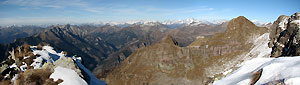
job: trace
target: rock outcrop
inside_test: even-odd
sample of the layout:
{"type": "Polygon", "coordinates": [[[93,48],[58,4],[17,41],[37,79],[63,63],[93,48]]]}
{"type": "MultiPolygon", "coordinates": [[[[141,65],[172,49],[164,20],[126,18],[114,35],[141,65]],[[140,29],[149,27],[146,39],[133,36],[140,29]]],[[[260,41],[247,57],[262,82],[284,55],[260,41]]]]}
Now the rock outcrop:
{"type": "MultiPolygon", "coordinates": [[[[60,83],[63,83],[64,81],[63,79],[54,80],[53,78],[58,78],[56,77],[50,77],[55,70],[56,67],[59,67],[72,70],[74,71],[76,75],[78,75],[82,82],[88,84],[82,79],[85,78],[82,74],[82,72],[74,61],[79,58],[71,57],[66,57],[66,52],[63,52],[57,53],[52,47],[48,46],[30,46],[26,44],[16,48],[11,51],[10,52],[10,56],[5,61],[1,62],[0,67],[0,81],[1,83],[10,84],[10,83],[18,85],[24,84],[45,85],[56,85],[60,83]]],[[[60,75],[63,76],[69,76],[67,75],[60,75]]],[[[78,80],[73,80],[76,81],[78,80]]]]}
{"type": "Polygon", "coordinates": [[[269,44],[269,47],[272,47],[272,50],[271,57],[290,56],[299,56],[300,54],[300,43],[299,45],[300,39],[300,30],[299,32],[300,26],[300,13],[295,13],[294,15],[288,16],[283,15],[278,18],[273,24],[271,27],[271,31],[270,38],[271,40],[269,44]]]}

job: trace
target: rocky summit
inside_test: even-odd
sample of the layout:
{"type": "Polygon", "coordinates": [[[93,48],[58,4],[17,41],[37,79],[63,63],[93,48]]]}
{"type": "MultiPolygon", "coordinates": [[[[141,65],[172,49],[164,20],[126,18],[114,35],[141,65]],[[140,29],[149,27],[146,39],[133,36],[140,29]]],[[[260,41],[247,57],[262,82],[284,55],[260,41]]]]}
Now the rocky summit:
{"type": "Polygon", "coordinates": [[[70,57],[66,56],[66,52],[62,51],[60,52],[56,51],[50,46],[38,46],[22,45],[11,51],[10,52],[10,56],[5,60],[1,62],[0,73],[1,73],[0,77],[1,81],[0,84],[3,85],[7,85],[11,84],[18,85],[55,85],[59,84],[70,85],[70,84],[75,85],[83,85],[94,84],[103,85],[106,83],[105,82],[98,80],[94,75],[88,75],[93,73],[83,69],[87,69],[81,64],[81,57],[74,56],[70,57]]]}
{"type": "Polygon", "coordinates": [[[299,34],[300,17],[300,13],[295,13],[294,15],[288,16],[283,15],[278,18],[274,23],[271,28],[271,32],[270,37],[271,40],[269,44],[272,49],[272,57],[289,56],[299,56],[300,54],[299,43],[300,39],[299,34]]]}

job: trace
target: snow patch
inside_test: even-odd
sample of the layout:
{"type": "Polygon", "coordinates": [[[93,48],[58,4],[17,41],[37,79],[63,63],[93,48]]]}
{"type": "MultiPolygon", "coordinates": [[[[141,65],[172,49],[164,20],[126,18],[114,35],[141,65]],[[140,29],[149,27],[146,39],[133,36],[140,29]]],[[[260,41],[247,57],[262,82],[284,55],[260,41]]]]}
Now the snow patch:
{"type": "Polygon", "coordinates": [[[24,59],[26,59],[30,57],[31,56],[24,56],[23,60],[24,59]]]}
{"type": "Polygon", "coordinates": [[[255,48],[251,49],[251,51],[247,54],[244,56],[249,56],[261,58],[264,57],[269,57],[272,50],[273,49],[268,47],[268,43],[270,39],[269,38],[269,34],[271,33],[266,33],[262,35],[255,39],[253,43],[254,47],[255,48]]]}
{"type": "Polygon", "coordinates": [[[48,52],[53,54],[57,54],[56,51],[55,52],[51,46],[43,46],[43,50],[47,51],[48,52]]]}
{"type": "Polygon", "coordinates": [[[56,81],[59,79],[61,79],[64,81],[58,85],[88,85],[75,71],[71,69],[65,68],[59,66],[54,69],[54,74],[53,72],[50,76],[50,78],[53,78],[55,82],[56,81]]]}
{"type": "MultiPolygon", "coordinates": [[[[15,74],[13,78],[12,77],[11,82],[13,82],[18,78],[18,74],[15,74]]],[[[14,85],[16,85],[15,83],[14,85]]]]}
{"type": "Polygon", "coordinates": [[[77,58],[73,56],[73,58],[80,69],[84,70],[82,71],[84,72],[89,76],[90,80],[90,85],[106,85],[106,83],[105,82],[98,79],[93,75],[91,71],[90,71],[81,64],[81,58],[79,59],[75,59],[77,58]]]}
{"type": "Polygon", "coordinates": [[[18,66],[14,63],[9,67],[12,68],[16,68],[18,66]]]}
{"type": "Polygon", "coordinates": [[[295,77],[297,78],[291,78],[284,81],[286,85],[295,85],[300,84],[300,77],[295,77]]]}
{"type": "Polygon", "coordinates": [[[21,62],[25,65],[20,66],[20,70],[23,71],[25,71],[27,68],[27,64],[23,62],[21,62]]]}
{"type": "MultiPolygon", "coordinates": [[[[81,64],[82,59],[80,58],[82,57],[74,57],[76,56],[70,57],[66,56],[66,55],[63,51],[59,52],[55,51],[52,46],[43,46],[41,50],[39,50],[38,51],[37,46],[30,46],[30,47],[33,52],[31,52],[35,55],[35,59],[33,59],[33,63],[30,66],[33,66],[33,69],[43,69],[41,68],[45,65],[46,69],[48,66],[48,64],[53,63],[50,65],[54,65],[55,66],[51,66],[54,71],[50,76],[50,78],[53,78],[56,82],[58,79],[62,79],[64,81],[58,85],[87,85],[87,82],[82,78],[80,77],[84,76],[80,73],[83,72],[75,66],[77,66],[82,69],[83,69],[83,71],[87,73],[89,78],[87,79],[90,79],[89,82],[92,85],[106,85],[106,83],[105,82],[98,79],[87,69],[81,64]]],[[[28,66],[25,62],[22,62],[22,64],[19,68],[15,63],[8,67],[11,68],[16,68],[22,70],[20,71],[24,71],[27,70],[27,66],[28,66]]],[[[17,75],[15,75],[11,81],[12,82],[14,82],[17,77],[17,75]]],[[[24,59],[26,59],[30,57],[31,56],[24,56],[23,60],[24,59]]],[[[4,76],[7,77],[10,75],[8,74],[4,76]]]]}
{"type": "Polygon", "coordinates": [[[300,68],[300,56],[295,56],[297,57],[290,57],[270,58],[255,58],[246,62],[243,66],[231,74],[224,78],[218,81],[214,82],[214,85],[226,85],[245,84],[249,84],[251,80],[248,79],[251,79],[253,73],[261,69],[263,69],[262,74],[260,78],[256,83],[255,85],[260,85],[265,84],[272,81],[280,80],[285,79],[283,80],[287,83],[285,84],[295,84],[295,83],[299,84],[300,76],[299,72],[300,68]]]}
{"type": "Polygon", "coordinates": [[[286,28],[286,25],[288,22],[289,17],[284,17],[280,23],[279,22],[279,27],[283,30],[287,29],[286,28]]]}
{"type": "Polygon", "coordinates": [[[33,69],[37,69],[41,68],[43,63],[42,64],[43,60],[41,57],[36,57],[38,58],[32,60],[35,61],[29,66],[33,66],[35,68],[33,69]]]}
{"type": "Polygon", "coordinates": [[[291,23],[297,24],[299,28],[300,24],[300,20],[293,20],[291,23]]]}

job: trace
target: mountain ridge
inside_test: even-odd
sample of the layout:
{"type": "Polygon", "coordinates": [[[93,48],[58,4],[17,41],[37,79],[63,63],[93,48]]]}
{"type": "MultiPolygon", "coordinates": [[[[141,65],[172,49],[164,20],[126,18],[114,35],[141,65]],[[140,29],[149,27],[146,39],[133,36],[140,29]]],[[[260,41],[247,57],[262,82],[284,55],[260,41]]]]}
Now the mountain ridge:
{"type": "MultiPolygon", "coordinates": [[[[223,33],[217,33],[214,37],[208,38],[207,42],[202,45],[193,44],[195,46],[180,47],[172,44],[174,40],[168,35],[165,36],[165,39],[161,40],[162,43],[156,43],[139,49],[133,53],[126,59],[121,63],[121,65],[114,69],[105,76],[103,80],[105,80],[108,84],[112,84],[117,85],[126,83],[127,84],[202,84],[209,83],[213,79],[222,77],[219,73],[223,71],[223,69],[229,69],[234,67],[234,65],[239,63],[245,58],[250,58],[253,56],[239,57],[238,56],[249,52],[252,47],[251,43],[248,44],[239,42],[238,38],[245,42],[250,38],[251,34],[259,36],[268,31],[266,28],[260,28],[258,33],[252,32],[250,33],[235,39],[228,39],[227,34],[225,33],[239,31],[241,31],[237,29],[249,29],[247,25],[251,25],[257,28],[251,21],[242,17],[238,17],[238,19],[245,20],[241,22],[241,26],[236,27],[242,27],[223,33]],[[223,59],[229,62],[222,62],[223,59]],[[219,43],[221,41],[224,43],[219,43]]],[[[237,19],[234,19],[228,22],[230,23],[232,21],[237,19]]],[[[231,34],[237,36],[240,34],[231,34]]],[[[228,29],[233,27],[229,26],[228,25],[228,29]]],[[[250,30],[255,30],[254,28],[250,30]]]]}

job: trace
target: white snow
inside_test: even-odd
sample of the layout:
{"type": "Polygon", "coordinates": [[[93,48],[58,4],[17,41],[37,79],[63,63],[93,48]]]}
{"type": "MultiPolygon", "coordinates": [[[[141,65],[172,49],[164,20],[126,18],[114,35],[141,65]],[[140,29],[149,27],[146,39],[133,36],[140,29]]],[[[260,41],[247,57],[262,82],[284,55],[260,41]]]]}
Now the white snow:
{"type": "Polygon", "coordinates": [[[59,79],[61,79],[64,81],[58,85],[87,85],[87,84],[75,71],[71,69],[65,68],[59,66],[54,69],[55,70],[54,73],[53,72],[50,76],[50,78],[53,78],[55,82],[56,81],[59,79]]]}
{"type": "Polygon", "coordinates": [[[25,65],[20,66],[21,71],[25,71],[27,68],[27,64],[23,62],[21,62],[25,65]]]}
{"type": "Polygon", "coordinates": [[[43,59],[40,57],[35,58],[37,59],[33,59],[34,62],[29,66],[33,66],[35,68],[33,69],[38,69],[42,67],[42,63],[43,59]]]}
{"type": "Polygon", "coordinates": [[[300,20],[293,20],[291,23],[297,24],[299,28],[300,24],[300,20]]]}
{"type": "Polygon", "coordinates": [[[147,22],[143,24],[141,25],[143,26],[154,26],[159,25],[159,22],[147,22]]]}
{"type": "Polygon", "coordinates": [[[214,82],[214,85],[232,85],[239,84],[246,85],[250,83],[251,79],[253,73],[261,69],[263,69],[262,74],[260,78],[256,83],[255,85],[259,85],[268,83],[269,82],[284,79],[284,81],[288,84],[296,85],[294,84],[300,84],[300,72],[299,74],[300,66],[300,56],[296,56],[298,57],[290,57],[270,58],[255,58],[243,64],[243,66],[226,77],[218,81],[214,82]]]}
{"type": "Polygon", "coordinates": [[[10,68],[14,68],[18,66],[14,63],[10,66],[10,68]]]}
{"type": "MultiPolygon", "coordinates": [[[[92,85],[106,85],[106,83],[105,82],[98,79],[87,69],[81,64],[82,59],[80,58],[82,57],[74,57],[76,56],[71,57],[67,57],[65,53],[63,51],[59,52],[59,53],[54,50],[53,47],[49,46],[43,46],[41,50],[39,50],[38,51],[37,46],[32,46],[30,47],[36,57],[37,58],[33,59],[33,63],[29,66],[33,66],[34,69],[41,69],[44,63],[53,63],[53,65],[55,65],[54,71],[50,76],[50,78],[53,78],[56,82],[58,79],[62,79],[64,81],[58,85],[88,85],[86,81],[78,75],[81,75],[81,73],[76,72],[80,69],[72,69],[75,68],[73,64],[73,67],[67,66],[71,63],[71,64],[74,62],[65,62],[68,65],[60,64],[64,62],[63,58],[66,61],[70,60],[67,58],[69,58],[74,61],[75,61],[79,68],[83,69],[82,73],[83,72],[87,73],[89,75],[86,77],[90,77],[89,83],[92,85]],[[57,60],[62,61],[60,62],[54,62],[57,60]],[[41,56],[36,56],[39,55],[41,56]],[[68,67],[63,67],[66,66],[68,67]]],[[[22,64],[19,68],[15,63],[10,66],[10,68],[18,68],[22,71],[24,71],[26,70],[28,65],[26,63],[22,62],[22,64]]],[[[31,56],[24,56],[23,60],[24,59],[28,58],[31,56]]],[[[17,75],[16,75],[11,82],[13,82],[17,75]]],[[[9,76],[10,75],[6,75],[5,77],[9,76]]]]}
{"type": "Polygon", "coordinates": [[[288,22],[289,17],[284,17],[282,21],[279,23],[279,27],[283,30],[285,30],[286,29],[286,25],[288,22]]]}
{"type": "MultiPolygon", "coordinates": [[[[49,55],[49,52],[42,50],[34,50],[33,53],[35,55],[39,54],[41,58],[47,61],[48,63],[48,61],[53,62],[53,59],[52,61],[49,55]]],[[[38,58],[39,58],[39,57],[38,56],[38,58]]]]}
{"type": "Polygon", "coordinates": [[[291,78],[284,81],[286,85],[295,85],[300,84],[300,77],[295,77],[297,78],[291,78]]]}
{"type": "Polygon", "coordinates": [[[31,56],[24,56],[23,60],[24,59],[26,59],[30,57],[31,56]]]}
{"type": "Polygon", "coordinates": [[[55,52],[51,46],[43,46],[43,50],[47,51],[48,52],[53,54],[57,54],[56,51],[55,52]]]}
{"type": "Polygon", "coordinates": [[[254,47],[255,48],[252,48],[250,52],[247,54],[246,55],[246,56],[250,56],[251,55],[253,57],[257,57],[259,58],[266,57],[270,56],[270,54],[272,50],[273,49],[268,47],[268,43],[270,39],[269,38],[269,34],[271,33],[266,33],[262,35],[255,39],[253,43],[254,47]]]}
{"type": "Polygon", "coordinates": [[[265,22],[254,19],[255,20],[250,20],[257,26],[265,26],[269,24],[271,24],[271,22],[265,22]]]}
{"type": "MultiPolygon", "coordinates": [[[[53,49],[51,46],[44,46],[43,45],[42,50],[40,50],[34,49],[33,52],[34,55],[38,55],[37,54],[41,56],[35,57],[37,58],[33,60],[34,62],[30,65],[34,67],[34,69],[36,69],[41,68],[43,64],[43,60],[45,60],[45,62],[49,62],[53,63],[54,62],[61,57],[63,57],[66,55],[62,53],[64,52],[63,51],[59,53],[58,53],[54,50],[53,49]]],[[[31,46],[31,48],[37,48],[37,46],[31,46]]]]}
{"type": "MultiPolygon", "coordinates": [[[[11,82],[15,81],[18,77],[18,74],[15,74],[13,78],[12,77],[11,82]]],[[[12,84],[15,85],[17,84],[12,84]]]]}
{"type": "Polygon", "coordinates": [[[76,59],[73,55],[73,58],[80,69],[82,69],[82,71],[88,75],[90,79],[90,85],[106,85],[106,83],[105,82],[98,79],[93,75],[91,71],[90,71],[81,64],[81,57],[80,59],[76,59]]]}
{"type": "MultiPolygon", "coordinates": [[[[248,61],[254,58],[268,58],[271,52],[271,48],[268,47],[269,33],[266,33],[259,36],[253,36],[248,39],[247,43],[252,44],[253,44],[253,46],[251,50],[247,53],[240,55],[239,55],[235,58],[231,60],[226,62],[222,65],[214,64],[210,67],[205,69],[206,70],[206,74],[210,76],[216,76],[216,74],[221,74],[225,76],[232,73],[232,71],[235,71],[234,67],[235,68],[238,68],[244,65],[246,60],[247,61],[248,61]],[[232,70],[231,72],[230,70],[231,68],[232,70]]],[[[220,61],[222,61],[221,59],[220,61]]]]}

